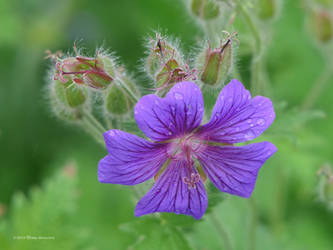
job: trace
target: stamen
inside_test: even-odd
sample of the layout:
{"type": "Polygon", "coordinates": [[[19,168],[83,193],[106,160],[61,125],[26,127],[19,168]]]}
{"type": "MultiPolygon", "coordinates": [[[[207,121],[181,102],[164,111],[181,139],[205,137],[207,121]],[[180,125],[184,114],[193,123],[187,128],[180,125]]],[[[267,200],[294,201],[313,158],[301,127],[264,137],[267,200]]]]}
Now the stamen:
{"type": "Polygon", "coordinates": [[[183,182],[188,185],[188,189],[193,189],[191,188],[195,189],[196,187],[196,182],[197,184],[200,180],[200,175],[196,173],[191,173],[190,179],[187,177],[183,177],[183,182]]]}

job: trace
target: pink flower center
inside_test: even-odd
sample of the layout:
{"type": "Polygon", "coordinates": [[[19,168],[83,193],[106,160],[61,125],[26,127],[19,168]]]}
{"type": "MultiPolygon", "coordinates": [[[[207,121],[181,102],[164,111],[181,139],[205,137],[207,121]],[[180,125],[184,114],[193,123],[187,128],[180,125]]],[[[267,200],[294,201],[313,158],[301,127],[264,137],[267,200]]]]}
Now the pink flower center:
{"type": "Polygon", "coordinates": [[[186,177],[183,177],[183,182],[188,185],[189,189],[196,188],[196,183],[200,182],[200,175],[193,171],[193,167],[192,167],[194,163],[193,158],[196,158],[196,155],[200,152],[206,147],[206,142],[201,138],[195,136],[191,134],[179,138],[173,139],[169,144],[167,150],[168,155],[170,159],[175,160],[182,160],[187,162],[187,167],[189,168],[190,176],[186,177]]]}

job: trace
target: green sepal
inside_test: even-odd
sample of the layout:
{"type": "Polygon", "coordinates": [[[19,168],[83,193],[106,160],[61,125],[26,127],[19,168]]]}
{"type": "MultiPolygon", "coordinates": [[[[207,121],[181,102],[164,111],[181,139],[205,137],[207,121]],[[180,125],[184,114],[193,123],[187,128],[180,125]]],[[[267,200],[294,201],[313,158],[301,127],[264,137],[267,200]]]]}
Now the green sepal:
{"type": "Polygon", "coordinates": [[[121,86],[117,84],[114,84],[108,88],[105,97],[105,108],[107,112],[108,113],[112,115],[120,115],[127,114],[131,108],[132,104],[126,92],[121,86]]]}

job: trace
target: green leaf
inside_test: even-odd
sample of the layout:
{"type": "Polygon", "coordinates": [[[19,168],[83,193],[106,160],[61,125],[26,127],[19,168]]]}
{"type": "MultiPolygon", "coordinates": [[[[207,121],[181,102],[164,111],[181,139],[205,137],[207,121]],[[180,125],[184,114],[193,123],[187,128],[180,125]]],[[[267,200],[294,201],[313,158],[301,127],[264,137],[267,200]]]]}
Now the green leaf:
{"type": "Polygon", "coordinates": [[[168,223],[164,219],[152,218],[145,218],[139,219],[137,221],[120,225],[119,228],[123,231],[133,235],[136,239],[128,249],[140,249],[144,250],[149,249],[156,249],[165,250],[176,249],[184,250],[191,249],[185,237],[183,232],[178,228],[168,223]]]}
{"type": "Polygon", "coordinates": [[[69,164],[52,178],[46,181],[41,188],[33,188],[29,193],[28,198],[21,193],[17,193],[14,197],[9,212],[10,216],[5,224],[0,224],[0,245],[7,244],[6,249],[20,250],[31,249],[37,250],[76,249],[87,249],[89,242],[86,242],[87,235],[84,229],[75,224],[74,217],[77,209],[76,204],[78,197],[76,187],[76,169],[73,164],[69,164]]]}

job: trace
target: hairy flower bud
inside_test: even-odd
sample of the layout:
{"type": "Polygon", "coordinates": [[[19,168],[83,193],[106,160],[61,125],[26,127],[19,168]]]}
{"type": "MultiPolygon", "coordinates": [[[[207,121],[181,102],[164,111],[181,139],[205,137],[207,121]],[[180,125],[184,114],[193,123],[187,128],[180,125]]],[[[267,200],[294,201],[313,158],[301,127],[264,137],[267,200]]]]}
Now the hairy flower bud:
{"type": "Polygon", "coordinates": [[[220,7],[216,1],[214,0],[192,0],[191,3],[191,10],[194,15],[199,18],[205,20],[210,20],[218,17],[220,13],[220,7]]]}
{"type": "Polygon", "coordinates": [[[322,8],[316,8],[318,9],[313,10],[310,16],[310,18],[311,28],[317,40],[323,43],[327,43],[333,40],[333,19],[332,14],[328,11],[322,8]]]}
{"type": "Polygon", "coordinates": [[[160,34],[156,34],[156,39],[151,39],[149,43],[149,54],[146,61],[145,69],[148,75],[154,80],[157,93],[162,96],[176,83],[185,80],[196,80],[196,72],[190,69],[188,65],[186,64],[182,55],[178,48],[163,38],[161,38],[160,34]]]}
{"type": "Polygon", "coordinates": [[[88,97],[88,93],[84,86],[80,86],[74,83],[64,83],[59,80],[53,80],[49,86],[50,96],[50,103],[53,110],[56,115],[61,119],[69,121],[75,121],[79,120],[81,116],[80,111],[81,108],[87,108],[88,97]]]}
{"type": "Polygon", "coordinates": [[[132,109],[135,103],[134,101],[129,95],[128,91],[130,91],[135,94],[137,95],[137,90],[135,86],[132,82],[131,79],[126,76],[122,78],[121,82],[116,82],[107,88],[106,92],[105,93],[104,100],[105,110],[106,114],[113,116],[114,115],[118,116],[125,115],[132,109]]]}
{"type": "Polygon", "coordinates": [[[199,71],[199,75],[200,79],[203,83],[208,85],[215,86],[221,83],[223,84],[227,77],[231,69],[232,65],[232,39],[230,36],[225,42],[221,42],[221,44],[218,48],[212,49],[210,43],[205,47],[201,53],[199,53],[197,60],[197,68],[199,71]]]}
{"type": "Polygon", "coordinates": [[[106,88],[110,84],[111,84],[114,78],[112,74],[114,69],[111,69],[112,59],[107,57],[103,55],[96,54],[96,58],[82,57],[83,56],[70,57],[62,59],[57,59],[56,66],[56,70],[54,78],[59,80],[65,83],[71,82],[75,83],[79,85],[81,84],[97,89],[102,89],[106,88]]]}
{"type": "Polygon", "coordinates": [[[168,41],[159,34],[156,34],[156,39],[150,38],[148,46],[149,50],[149,53],[146,60],[145,70],[149,76],[154,80],[157,73],[158,74],[166,63],[171,59],[175,60],[180,67],[181,67],[185,64],[182,53],[179,50],[178,46],[174,45],[168,41]]]}

